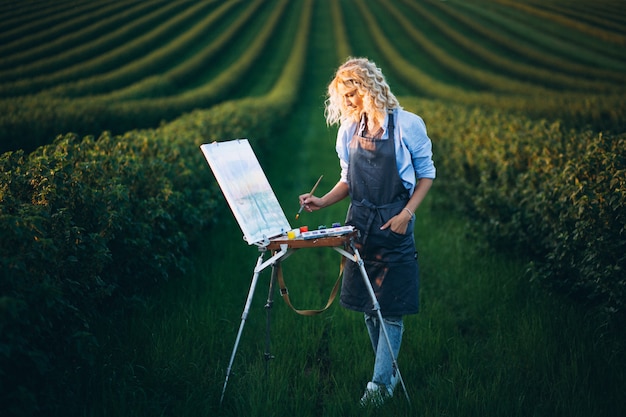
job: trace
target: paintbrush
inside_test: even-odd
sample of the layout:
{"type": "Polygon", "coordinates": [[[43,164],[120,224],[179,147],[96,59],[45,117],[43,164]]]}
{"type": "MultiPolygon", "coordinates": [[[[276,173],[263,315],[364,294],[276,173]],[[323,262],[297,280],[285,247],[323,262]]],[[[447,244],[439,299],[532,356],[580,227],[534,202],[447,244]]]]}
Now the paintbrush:
{"type": "MultiPolygon", "coordinates": [[[[321,175],[311,190],[309,194],[310,195],[312,196],[320,182],[323,176],[324,175],[321,175]]],[[[297,221],[304,207],[304,204],[302,204],[299,209],[295,217],[297,221]]]]}

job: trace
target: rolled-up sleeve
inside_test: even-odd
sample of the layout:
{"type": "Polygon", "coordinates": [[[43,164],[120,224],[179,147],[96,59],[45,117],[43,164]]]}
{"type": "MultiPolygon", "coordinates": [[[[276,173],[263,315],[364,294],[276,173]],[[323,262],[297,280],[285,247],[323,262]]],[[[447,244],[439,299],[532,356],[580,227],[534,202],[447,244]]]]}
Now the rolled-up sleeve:
{"type": "Polygon", "coordinates": [[[416,178],[427,178],[434,179],[436,176],[436,169],[433,160],[432,143],[427,134],[426,126],[422,118],[414,114],[403,111],[400,119],[401,123],[401,128],[402,140],[409,152],[416,178]]]}
{"type": "Polygon", "coordinates": [[[338,131],[337,135],[336,146],[336,150],[340,163],[341,172],[340,177],[340,182],[348,183],[348,177],[349,155],[349,145],[352,138],[350,132],[354,132],[355,124],[350,124],[349,126],[341,125],[338,131]]]}

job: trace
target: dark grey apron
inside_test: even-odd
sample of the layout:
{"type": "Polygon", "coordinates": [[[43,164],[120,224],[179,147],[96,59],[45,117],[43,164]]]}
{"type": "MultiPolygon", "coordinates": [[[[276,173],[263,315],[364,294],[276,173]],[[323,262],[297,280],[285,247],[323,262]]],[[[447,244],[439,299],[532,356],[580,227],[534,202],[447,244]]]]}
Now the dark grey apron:
{"type": "MultiPolygon", "coordinates": [[[[369,138],[359,135],[359,126],[353,137],[349,151],[348,183],[351,202],[345,224],[353,225],[361,232],[356,245],[363,259],[367,273],[384,316],[397,316],[417,313],[419,309],[419,273],[413,233],[414,219],[409,222],[406,235],[395,233],[389,228],[380,231],[381,226],[394,216],[401,212],[409,200],[408,190],[404,187],[397,168],[394,139],[394,114],[390,112],[388,124],[389,139],[385,140],[369,138]]],[[[349,309],[369,313],[373,312],[373,305],[357,264],[349,261],[345,266],[340,301],[341,305],[349,309]]]]}

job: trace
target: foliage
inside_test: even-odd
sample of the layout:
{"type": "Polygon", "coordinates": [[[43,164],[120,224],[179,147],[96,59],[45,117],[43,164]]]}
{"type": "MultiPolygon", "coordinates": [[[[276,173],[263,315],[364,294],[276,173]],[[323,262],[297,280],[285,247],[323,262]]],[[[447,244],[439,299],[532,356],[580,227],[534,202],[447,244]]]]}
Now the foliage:
{"type": "Polygon", "coordinates": [[[522,184],[528,184],[522,197],[525,219],[520,226],[534,224],[533,237],[539,244],[536,250],[545,252],[545,259],[539,261],[534,269],[536,276],[556,288],[592,305],[600,305],[611,313],[618,313],[622,317],[626,316],[626,135],[606,135],[584,132],[580,134],[570,133],[566,135],[566,147],[562,153],[551,147],[544,149],[544,153],[521,179],[522,184]]]}
{"type": "MultiPolygon", "coordinates": [[[[443,186],[457,197],[453,201],[473,219],[478,230],[488,236],[495,245],[512,249],[533,256],[534,262],[531,269],[533,276],[552,288],[571,295],[589,306],[601,306],[609,315],[625,316],[626,282],[623,275],[626,268],[626,136],[567,130],[558,123],[538,123],[518,115],[492,112],[479,109],[435,105],[432,109],[442,121],[454,117],[456,121],[435,126],[431,134],[437,139],[435,145],[443,186]]],[[[415,107],[416,103],[409,100],[408,104],[415,107]]],[[[428,111],[429,106],[419,106],[428,111]]]]}
{"type": "Polygon", "coordinates": [[[10,404],[20,398],[10,398],[17,393],[32,394],[41,390],[43,396],[32,405],[42,407],[59,393],[49,389],[61,383],[67,387],[68,400],[76,388],[71,386],[75,375],[87,368],[95,343],[90,328],[93,320],[108,309],[122,313],[132,300],[155,289],[174,272],[184,272],[189,266],[186,258],[193,232],[211,222],[205,213],[213,211],[215,190],[194,179],[177,149],[155,140],[154,133],[131,132],[121,137],[114,137],[104,133],[98,140],[68,134],[26,156],[21,152],[3,154],[1,161],[0,202],[0,246],[2,251],[0,285],[2,292],[0,323],[0,358],[3,384],[16,384],[18,391],[3,386],[2,402],[10,404]],[[18,377],[17,381],[6,380],[8,375],[18,377]],[[64,379],[53,383],[50,377],[64,379]]]}

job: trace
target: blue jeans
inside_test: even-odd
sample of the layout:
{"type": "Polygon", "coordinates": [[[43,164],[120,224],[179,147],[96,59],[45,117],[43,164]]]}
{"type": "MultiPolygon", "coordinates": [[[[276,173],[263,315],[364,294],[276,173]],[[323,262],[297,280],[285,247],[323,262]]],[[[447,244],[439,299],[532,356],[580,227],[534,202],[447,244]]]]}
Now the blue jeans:
{"type": "MultiPolygon", "coordinates": [[[[393,364],[393,360],[389,351],[387,341],[383,332],[378,316],[365,313],[365,321],[375,355],[374,371],[372,381],[379,385],[390,387],[392,375],[395,375],[395,370],[393,364]]],[[[394,356],[397,360],[404,329],[402,316],[388,317],[382,317],[385,325],[394,356]]]]}

